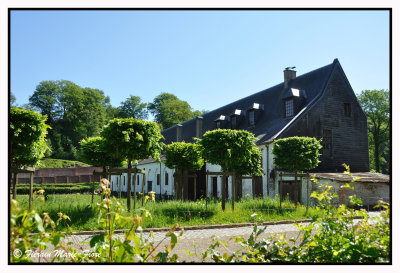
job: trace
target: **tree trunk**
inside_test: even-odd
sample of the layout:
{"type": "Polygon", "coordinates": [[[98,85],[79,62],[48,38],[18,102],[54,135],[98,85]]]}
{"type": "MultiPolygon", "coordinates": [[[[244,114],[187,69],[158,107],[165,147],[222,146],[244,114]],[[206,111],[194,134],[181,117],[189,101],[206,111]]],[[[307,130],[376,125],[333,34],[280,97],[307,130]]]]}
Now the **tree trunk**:
{"type": "Polygon", "coordinates": [[[236,195],[236,175],[234,175],[236,174],[232,175],[232,211],[234,211],[234,206],[236,195]]]}
{"type": "Polygon", "coordinates": [[[183,174],[184,176],[184,172],[185,171],[181,170],[181,175],[180,179],[181,185],[181,200],[184,201],[184,178],[183,174]]]}
{"type": "Polygon", "coordinates": [[[34,177],[34,173],[30,173],[30,184],[29,199],[29,208],[31,211],[32,207],[32,203],[33,187],[34,177]]]}
{"type": "Polygon", "coordinates": [[[16,185],[17,183],[17,179],[18,173],[14,173],[13,182],[13,197],[12,197],[15,201],[16,199],[17,193],[17,189],[16,185]]]}
{"type": "MultiPolygon", "coordinates": [[[[128,169],[127,173],[128,177],[127,182],[128,182],[127,187],[127,204],[128,212],[130,212],[131,206],[131,170],[132,166],[131,159],[128,159],[128,169]]],[[[135,190],[134,201],[134,210],[136,207],[136,192],[135,190]]]]}
{"type": "Polygon", "coordinates": [[[374,151],[375,167],[375,171],[379,173],[380,173],[380,153],[379,144],[380,140],[378,134],[374,134],[374,151]]]}
{"type": "Polygon", "coordinates": [[[226,185],[225,183],[226,177],[224,174],[222,177],[222,208],[223,212],[225,210],[226,194],[226,185]]]}

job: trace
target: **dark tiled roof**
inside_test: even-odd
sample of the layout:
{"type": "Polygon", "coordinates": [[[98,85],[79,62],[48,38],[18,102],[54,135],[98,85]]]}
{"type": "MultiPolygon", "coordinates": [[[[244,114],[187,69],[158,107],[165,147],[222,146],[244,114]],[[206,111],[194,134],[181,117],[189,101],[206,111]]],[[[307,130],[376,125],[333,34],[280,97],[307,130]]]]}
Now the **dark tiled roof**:
{"type": "MultiPolygon", "coordinates": [[[[258,138],[257,145],[270,140],[285,128],[292,119],[297,117],[284,118],[282,99],[288,95],[288,89],[284,87],[284,82],[249,96],[214,110],[203,115],[202,134],[207,131],[215,129],[215,120],[222,115],[229,117],[236,110],[246,110],[252,108],[255,102],[264,106],[264,110],[256,110],[256,122],[254,126],[248,127],[247,122],[247,118],[241,118],[238,122],[237,129],[244,129],[253,133],[258,138]]],[[[292,88],[299,89],[302,95],[300,111],[304,111],[314,103],[324,89],[336,63],[338,63],[337,58],[331,64],[299,76],[289,81],[288,88],[292,88]],[[304,90],[306,94],[304,97],[304,90]]],[[[196,134],[196,118],[195,118],[182,123],[182,140],[186,142],[193,142],[193,138],[196,134]]],[[[162,131],[166,144],[176,141],[176,125],[162,131]]],[[[230,123],[227,121],[223,128],[230,128],[230,123]]]]}

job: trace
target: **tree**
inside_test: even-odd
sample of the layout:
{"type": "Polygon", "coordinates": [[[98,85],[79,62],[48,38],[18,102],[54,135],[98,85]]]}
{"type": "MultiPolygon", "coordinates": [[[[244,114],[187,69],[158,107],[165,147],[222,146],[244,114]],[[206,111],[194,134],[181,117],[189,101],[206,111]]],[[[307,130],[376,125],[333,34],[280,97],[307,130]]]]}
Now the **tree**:
{"type": "Polygon", "coordinates": [[[188,120],[193,118],[201,114],[203,112],[197,111],[192,112],[192,108],[190,106],[186,101],[179,100],[175,95],[168,93],[162,93],[154,98],[153,102],[148,104],[148,109],[154,116],[155,121],[161,125],[163,129],[165,129],[188,120]]]}
{"type": "Polygon", "coordinates": [[[16,102],[16,98],[14,94],[11,92],[10,93],[10,106],[12,106],[16,107],[17,106],[16,102]]]}
{"type": "MultiPolygon", "coordinates": [[[[370,157],[371,167],[380,173],[384,168],[388,173],[389,169],[389,163],[385,159],[385,154],[388,154],[390,135],[389,136],[390,119],[389,90],[365,90],[357,97],[368,119],[368,126],[370,153],[370,157]]],[[[386,158],[390,159],[387,155],[386,158]]]]}
{"type": "MultiPolygon", "coordinates": [[[[202,148],[199,144],[180,142],[175,142],[165,146],[165,155],[166,159],[165,164],[168,168],[173,169],[177,169],[181,171],[180,180],[181,193],[183,191],[183,171],[193,171],[200,170],[204,164],[204,161],[202,157],[202,148]]],[[[178,192],[178,188],[176,186],[175,191],[178,192]]],[[[182,195],[182,201],[183,199],[183,193],[182,195]]]]}
{"type": "MultiPolygon", "coordinates": [[[[220,165],[222,170],[225,172],[235,172],[235,177],[245,175],[262,175],[261,159],[262,159],[261,151],[257,147],[255,143],[256,139],[253,134],[247,131],[242,130],[218,129],[213,131],[209,131],[204,134],[202,139],[197,139],[197,142],[203,147],[203,156],[206,161],[213,164],[220,165]]],[[[223,181],[223,197],[222,208],[225,209],[225,200],[226,190],[225,181],[223,181]]],[[[232,182],[232,196],[235,196],[234,192],[236,180],[232,182]]],[[[232,198],[232,208],[234,205],[234,198],[232,198]]]]}
{"type": "MultiPolygon", "coordinates": [[[[49,148],[46,143],[47,130],[51,127],[45,124],[47,117],[39,114],[33,111],[25,110],[20,108],[12,107],[10,110],[9,136],[11,156],[11,166],[18,168],[34,166],[38,164],[40,160],[44,155],[47,149],[49,148]]],[[[13,197],[15,200],[16,194],[16,175],[15,175],[13,185],[13,197]]]]}
{"type": "Polygon", "coordinates": [[[106,166],[113,167],[118,167],[122,166],[122,160],[119,158],[114,158],[109,154],[105,152],[105,146],[103,137],[89,137],[89,138],[82,140],[80,144],[81,146],[81,150],[80,157],[81,161],[94,166],[99,166],[103,167],[103,171],[106,172],[106,166]]]}
{"type": "Polygon", "coordinates": [[[119,108],[120,111],[119,116],[122,118],[133,118],[145,120],[148,116],[147,109],[147,103],[141,103],[141,97],[137,96],[130,95],[125,101],[121,102],[121,106],[119,108]]]}
{"type": "MultiPolygon", "coordinates": [[[[295,174],[295,182],[297,186],[297,173],[300,171],[305,171],[310,170],[318,166],[319,162],[319,155],[320,157],[319,151],[322,147],[321,143],[316,138],[306,137],[289,137],[276,140],[273,147],[272,152],[274,155],[274,164],[278,166],[283,169],[287,169],[293,171],[295,174]]],[[[296,197],[299,201],[299,190],[296,197]]]]}
{"type": "Polygon", "coordinates": [[[89,88],[83,88],[69,81],[62,80],[60,81],[44,81],[40,82],[32,96],[29,98],[30,106],[48,116],[49,125],[54,129],[48,134],[53,148],[53,157],[69,159],[77,159],[77,148],[82,139],[93,136],[98,136],[102,127],[106,122],[106,108],[109,104],[109,98],[104,96],[104,94],[101,90],[89,88]]]}
{"type": "MultiPolygon", "coordinates": [[[[153,122],[145,121],[131,118],[123,119],[119,119],[118,118],[110,121],[103,129],[101,135],[104,139],[104,151],[113,158],[124,160],[127,160],[128,166],[128,173],[127,204],[129,212],[130,210],[131,178],[132,162],[135,160],[140,160],[148,158],[152,158],[159,161],[163,145],[160,141],[162,137],[160,130],[157,124],[153,122]]],[[[136,208],[136,183],[134,183],[134,208],[136,208]]]]}
{"type": "Polygon", "coordinates": [[[262,175],[261,160],[261,152],[255,144],[256,139],[253,134],[247,131],[243,130],[217,129],[218,130],[209,131],[204,134],[202,139],[197,139],[198,143],[202,145],[203,149],[203,156],[206,161],[210,163],[220,165],[222,170],[228,172],[235,172],[241,175],[262,175]]]}

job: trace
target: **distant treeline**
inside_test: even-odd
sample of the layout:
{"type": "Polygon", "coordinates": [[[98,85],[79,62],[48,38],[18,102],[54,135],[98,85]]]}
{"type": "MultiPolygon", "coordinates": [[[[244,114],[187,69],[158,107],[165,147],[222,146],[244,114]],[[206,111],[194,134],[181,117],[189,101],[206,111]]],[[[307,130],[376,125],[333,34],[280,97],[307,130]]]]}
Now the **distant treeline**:
{"type": "MultiPolygon", "coordinates": [[[[113,107],[110,103],[110,98],[104,94],[102,90],[85,87],[85,89],[70,81],[60,80],[58,81],[42,81],[37,85],[35,90],[29,99],[29,103],[21,106],[23,108],[36,111],[47,116],[47,122],[51,127],[47,138],[48,144],[52,151],[47,152],[46,157],[74,160],[79,160],[79,144],[81,140],[93,136],[98,136],[103,126],[110,120],[114,118],[126,118],[130,117],[147,120],[149,111],[154,116],[154,120],[158,123],[161,129],[164,129],[193,118],[206,112],[207,111],[194,111],[186,101],[183,101],[174,95],[169,93],[162,93],[154,98],[153,102],[148,103],[142,102],[139,96],[130,95],[125,101],[121,102],[119,107],[113,107]]],[[[15,96],[11,93],[10,104],[17,107],[15,96]]]]}

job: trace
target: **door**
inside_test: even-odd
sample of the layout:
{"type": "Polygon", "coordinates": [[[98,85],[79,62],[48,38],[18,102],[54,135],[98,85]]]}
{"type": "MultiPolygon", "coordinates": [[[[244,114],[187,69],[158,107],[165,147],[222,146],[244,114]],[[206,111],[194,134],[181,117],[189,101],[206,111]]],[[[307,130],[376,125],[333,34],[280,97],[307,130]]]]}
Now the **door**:
{"type": "Polygon", "coordinates": [[[147,192],[153,191],[152,190],[152,181],[147,181],[147,192]]]}
{"type": "Polygon", "coordinates": [[[212,196],[216,199],[218,198],[217,183],[217,177],[212,177],[212,196]]]}
{"type": "Polygon", "coordinates": [[[262,178],[261,176],[257,176],[256,178],[255,176],[255,193],[254,191],[255,197],[259,197],[262,198],[263,196],[263,183],[262,178]]]}

